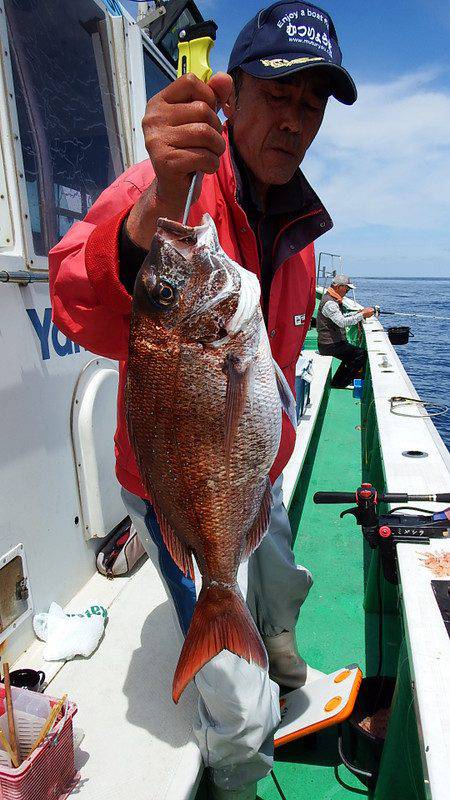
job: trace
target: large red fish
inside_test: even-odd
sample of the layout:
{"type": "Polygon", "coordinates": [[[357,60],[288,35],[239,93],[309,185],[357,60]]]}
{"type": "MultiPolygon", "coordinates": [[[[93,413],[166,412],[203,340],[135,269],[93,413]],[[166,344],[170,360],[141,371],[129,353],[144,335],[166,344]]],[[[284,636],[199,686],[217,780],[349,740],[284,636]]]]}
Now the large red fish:
{"type": "Polygon", "coordinates": [[[238,566],[258,545],[267,528],[270,516],[271,490],[268,474],[278,449],[281,432],[280,392],[292,412],[292,396],[281,374],[276,374],[259,303],[260,288],[257,277],[230,260],[220,247],[213,221],[206,214],[201,225],[193,229],[167,220],[160,220],[150,251],[138,275],[134,289],[126,396],[128,430],[144,485],[152,499],[166,545],[176,563],[187,574],[193,575],[192,558],[194,554],[204,581],[174,676],[173,697],[176,703],[182,691],[202,666],[224,648],[267,669],[267,653],[236,582],[238,566]]]}

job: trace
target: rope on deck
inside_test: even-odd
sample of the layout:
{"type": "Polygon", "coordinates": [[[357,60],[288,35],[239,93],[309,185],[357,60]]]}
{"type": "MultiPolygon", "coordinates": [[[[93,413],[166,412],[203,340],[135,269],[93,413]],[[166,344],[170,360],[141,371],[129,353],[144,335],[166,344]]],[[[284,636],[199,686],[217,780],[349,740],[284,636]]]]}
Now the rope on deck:
{"type": "Polygon", "coordinates": [[[412,418],[433,417],[445,414],[449,411],[447,405],[430,400],[424,400],[400,396],[394,396],[389,398],[391,414],[412,418]],[[423,414],[409,414],[401,411],[395,410],[397,406],[415,404],[421,405],[423,409],[427,409],[429,407],[439,409],[435,411],[430,411],[423,414]]]}

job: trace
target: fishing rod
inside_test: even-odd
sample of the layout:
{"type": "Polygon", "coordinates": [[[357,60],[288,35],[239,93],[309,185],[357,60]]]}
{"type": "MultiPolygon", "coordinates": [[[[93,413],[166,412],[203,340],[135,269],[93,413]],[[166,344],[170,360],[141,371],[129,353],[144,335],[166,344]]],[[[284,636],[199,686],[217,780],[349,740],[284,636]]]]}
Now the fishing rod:
{"type": "Polygon", "coordinates": [[[375,312],[374,316],[378,318],[380,314],[387,315],[403,316],[407,317],[428,319],[433,320],[450,321],[450,317],[430,315],[410,312],[398,312],[388,311],[382,310],[377,304],[374,308],[375,312]]]}

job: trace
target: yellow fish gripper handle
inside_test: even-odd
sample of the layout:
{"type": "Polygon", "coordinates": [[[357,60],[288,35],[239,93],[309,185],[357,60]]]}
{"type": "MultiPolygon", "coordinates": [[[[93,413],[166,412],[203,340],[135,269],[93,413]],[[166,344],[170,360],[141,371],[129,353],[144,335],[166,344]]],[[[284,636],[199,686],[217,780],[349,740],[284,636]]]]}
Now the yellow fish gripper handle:
{"type": "Polygon", "coordinates": [[[177,77],[189,73],[195,74],[198,78],[204,82],[208,81],[212,75],[212,70],[209,63],[209,57],[210,51],[214,43],[216,36],[217,24],[211,20],[186,27],[179,33],[178,52],[178,60],[177,77]]]}

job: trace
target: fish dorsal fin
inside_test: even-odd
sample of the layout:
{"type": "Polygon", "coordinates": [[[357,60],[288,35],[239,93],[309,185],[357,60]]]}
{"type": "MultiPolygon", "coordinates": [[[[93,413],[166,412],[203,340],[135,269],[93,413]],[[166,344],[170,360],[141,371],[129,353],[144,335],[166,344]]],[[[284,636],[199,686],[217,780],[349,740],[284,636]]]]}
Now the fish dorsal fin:
{"type": "Polygon", "coordinates": [[[231,353],[226,357],[223,367],[223,371],[227,377],[225,404],[225,463],[229,465],[231,453],[239,422],[242,416],[248,394],[250,378],[250,361],[246,362],[238,356],[231,353]]]}
{"type": "Polygon", "coordinates": [[[295,431],[297,428],[296,403],[293,394],[284,374],[274,358],[273,363],[275,371],[278,390],[283,409],[288,417],[295,431]]]}
{"type": "Polygon", "coordinates": [[[272,505],[272,492],[270,480],[267,478],[267,485],[262,500],[259,512],[247,534],[245,547],[242,558],[243,560],[247,559],[258,546],[267,531],[269,525],[272,505]]]}
{"type": "Polygon", "coordinates": [[[155,505],[154,507],[156,516],[161,532],[163,540],[173,560],[185,576],[194,580],[194,571],[192,559],[192,551],[178,538],[162,513],[155,505]]]}

